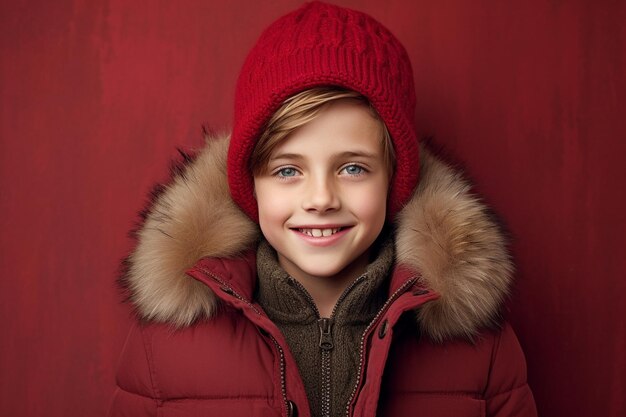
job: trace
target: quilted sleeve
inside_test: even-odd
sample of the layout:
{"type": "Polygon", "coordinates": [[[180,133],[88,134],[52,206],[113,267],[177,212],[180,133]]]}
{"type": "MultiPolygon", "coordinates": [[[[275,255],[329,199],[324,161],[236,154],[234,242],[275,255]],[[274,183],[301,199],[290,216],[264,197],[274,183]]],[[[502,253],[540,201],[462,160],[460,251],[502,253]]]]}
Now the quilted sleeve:
{"type": "Polygon", "coordinates": [[[151,369],[145,346],[142,330],[139,324],[134,324],[130,331],[122,352],[118,367],[116,380],[117,386],[107,416],[112,417],[149,417],[156,416],[158,400],[151,382],[151,369]]]}
{"type": "Polygon", "coordinates": [[[507,322],[495,341],[492,355],[491,366],[488,385],[485,392],[487,417],[537,417],[537,411],[532,393],[527,383],[527,373],[525,357],[518,340],[511,326],[507,322]]]}

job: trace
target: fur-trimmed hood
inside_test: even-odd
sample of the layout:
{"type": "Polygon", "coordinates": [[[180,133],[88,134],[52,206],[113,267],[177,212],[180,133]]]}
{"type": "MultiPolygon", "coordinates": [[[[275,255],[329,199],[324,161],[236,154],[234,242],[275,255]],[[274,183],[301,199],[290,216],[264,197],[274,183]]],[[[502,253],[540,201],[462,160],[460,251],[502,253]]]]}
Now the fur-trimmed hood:
{"type": "MultiPolygon", "coordinates": [[[[494,325],[503,301],[508,293],[511,281],[512,267],[503,235],[480,200],[470,193],[470,186],[462,175],[440,161],[422,147],[420,155],[420,182],[412,198],[398,215],[395,222],[395,238],[397,262],[417,272],[427,287],[440,294],[440,298],[424,305],[417,313],[421,328],[433,339],[439,341],[453,337],[472,337],[480,327],[494,325]]],[[[139,243],[125,262],[126,268],[121,280],[140,316],[144,319],[172,323],[181,328],[200,318],[209,318],[215,311],[217,300],[208,287],[185,274],[199,259],[206,257],[232,258],[255,246],[260,234],[258,226],[242,213],[230,198],[226,177],[227,136],[207,137],[206,145],[193,160],[187,159],[184,167],[177,169],[170,184],[159,189],[150,208],[144,214],[144,222],[135,233],[139,243]]]]}

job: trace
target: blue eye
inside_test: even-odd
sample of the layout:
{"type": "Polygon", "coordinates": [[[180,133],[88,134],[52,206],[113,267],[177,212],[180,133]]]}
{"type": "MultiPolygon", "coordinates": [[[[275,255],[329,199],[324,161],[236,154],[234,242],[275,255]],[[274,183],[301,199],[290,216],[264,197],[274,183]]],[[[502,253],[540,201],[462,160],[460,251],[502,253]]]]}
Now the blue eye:
{"type": "Polygon", "coordinates": [[[358,165],[347,165],[343,170],[349,175],[359,175],[363,173],[364,172],[364,168],[358,165]]]}
{"type": "Polygon", "coordinates": [[[278,171],[277,170],[277,175],[278,175],[282,177],[292,177],[296,175],[297,173],[296,169],[289,167],[285,167],[287,168],[283,168],[278,171]]]}

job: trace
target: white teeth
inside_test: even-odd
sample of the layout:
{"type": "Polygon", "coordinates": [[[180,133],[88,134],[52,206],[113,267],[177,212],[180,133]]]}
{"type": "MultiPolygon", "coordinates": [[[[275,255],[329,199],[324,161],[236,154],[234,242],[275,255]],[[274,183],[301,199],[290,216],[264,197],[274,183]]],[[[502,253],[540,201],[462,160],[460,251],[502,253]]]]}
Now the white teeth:
{"type": "Polygon", "coordinates": [[[339,228],[334,228],[330,229],[299,229],[300,233],[306,234],[313,237],[325,237],[330,236],[336,233],[341,229],[339,228]]]}

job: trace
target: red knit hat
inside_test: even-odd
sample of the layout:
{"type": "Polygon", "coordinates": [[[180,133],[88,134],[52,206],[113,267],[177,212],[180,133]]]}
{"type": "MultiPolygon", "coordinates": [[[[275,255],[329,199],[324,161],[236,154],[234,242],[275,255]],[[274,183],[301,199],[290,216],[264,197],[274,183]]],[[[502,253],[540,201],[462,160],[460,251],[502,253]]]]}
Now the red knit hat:
{"type": "Polygon", "coordinates": [[[391,32],[371,17],[361,12],[314,1],[278,19],[266,29],[250,52],[243,66],[236,85],[234,123],[227,163],[229,188],[233,199],[249,217],[258,223],[258,207],[253,193],[254,188],[249,159],[267,121],[287,98],[304,90],[322,86],[337,86],[357,91],[368,99],[380,115],[390,132],[396,157],[396,166],[389,193],[387,217],[391,219],[409,199],[417,183],[418,171],[418,144],[414,125],[415,92],[411,65],[406,50],[391,32]]]}

